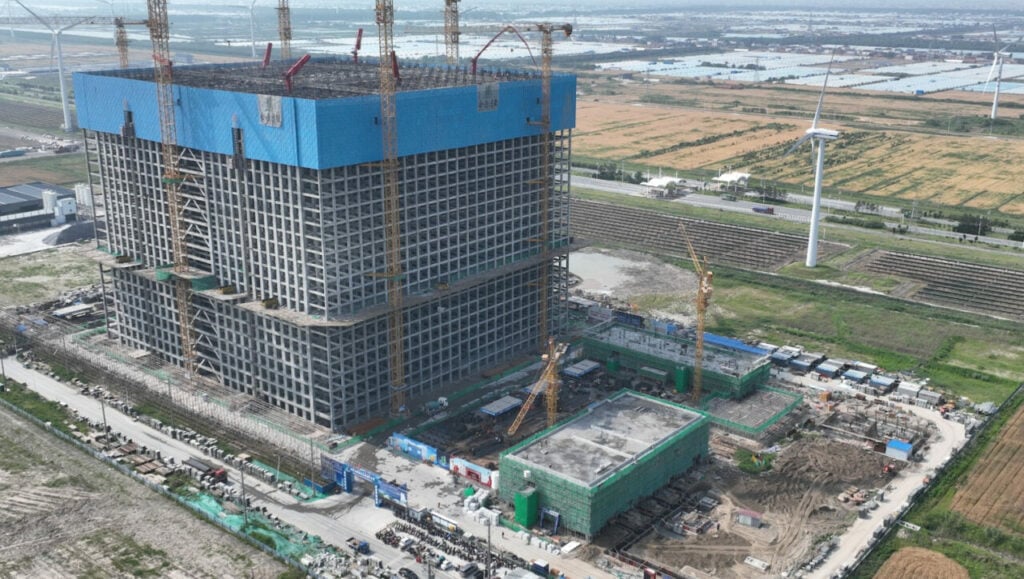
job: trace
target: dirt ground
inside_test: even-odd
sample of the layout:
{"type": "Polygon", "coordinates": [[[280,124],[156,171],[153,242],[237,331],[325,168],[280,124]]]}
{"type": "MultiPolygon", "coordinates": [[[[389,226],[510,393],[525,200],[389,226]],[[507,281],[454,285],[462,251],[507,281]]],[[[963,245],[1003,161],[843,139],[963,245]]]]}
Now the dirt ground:
{"type": "Polygon", "coordinates": [[[646,539],[633,549],[640,554],[674,569],[688,565],[723,578],[762,577],[763,573],[742,563],[747,555],[769,562],[772,574],[786,571],[805,559],[817,542],[844,529],[857,516],[854,509],[838,500],[837,495],[851,485],[870,490],[884,486],[887,480],[880,474],[886,458],[851,445],[821,437],[800,439],[784,449],[775,460],[773,469],[760,475],[746,475],[732,465],[717,464],[704,480],[723,495],[722,503],[713,514],[720,524],[719,531],[680,540],[664,533],[646,539]],[[735,524],[733,514],[736,509],[751,509],[762,513],[765,524],[760,530],[735,524]]]}
{"type": "Polygon", "coordinates": [[[873,579],[904,579],[908,578],[923,579],[967,579],[969,575],[968,571],[955,561],[938,552],[916,547],[906,547],[901,549],[888,559],[873,579]]]}
{"type": "Polygon", "coordinates": [[[583,280],[575,288],[591,299],[609,299],[617,303],[658,317],[674,319],[683,323],[690,323],[693,319],[694,309],[692,304],[696,289],[696,282],[693,272],[666,263],[644,253],[621,249],[586,248],[571,254],[569,261],[570,272],[583,280]]]}
{"type": "Polygon", "coordinates": [[[125,576],[200,577],[275,577],[287,569],[283,564],[201,520],[175,504],[46,433],[4,408],[0,412],[0,501],[0,577],[102,577],[125,576]]]}
{"type": "MultiPolygon", "coordinates": [[[[75,244],[18,256],[0,259],[0,303],[7,305],[23,305],[55,298],[62,292],[72,289],[99,283],[99,276],[96,264],[83,253],[89,248],[88,244],[75,244]]],[[[0,237],[0,245],[4,242],[0,237]]]]}
{"type": "Polygon", "coordinates": [[[951,507],[979,524],[998,526],[1018,533],[1024,520],[1024,486],[1020,482],[1024,469],[1024,419],[1024,406],[1022,406],[1003,429],[995,443],[986,450],[955,495],[951,507]]]}

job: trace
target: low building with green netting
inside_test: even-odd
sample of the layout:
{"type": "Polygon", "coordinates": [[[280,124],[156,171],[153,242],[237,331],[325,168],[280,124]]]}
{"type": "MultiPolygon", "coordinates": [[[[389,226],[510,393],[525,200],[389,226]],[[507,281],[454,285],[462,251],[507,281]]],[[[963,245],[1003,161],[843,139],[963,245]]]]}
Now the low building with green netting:
{"type": "MultiPolygon", "coordinates": [[[[639,377],[671,385],[677,392],[689,392],[692,388],[695,345],[692,337],[673,336],[614,323],[607,323],[593,328],[580,340],[584,355],[589,359],[604,362],[608,371],[614,375],[628,370],[639,377]]],[[[703,394],[735,399],[744,398],[768,381],[771,367],[770,357],[768,353],[733,339],[706,333],[705,340],[702,373],[702,390],[703,394]]]]}
{"type": "Polygon", "coordinates": [[[536,525],[542,512],[552,517],[545,517],[545,527],[557,517],[560,527],[590,538],[596,535],[610,519],[631,507],[707,456],[710,421],[699,411],[624,389],[607,400],[592,404],[572,418],[538,434],[505,451],[500,458],[500,498],[515,505],[515,521],[526,527],[536,525]]]}

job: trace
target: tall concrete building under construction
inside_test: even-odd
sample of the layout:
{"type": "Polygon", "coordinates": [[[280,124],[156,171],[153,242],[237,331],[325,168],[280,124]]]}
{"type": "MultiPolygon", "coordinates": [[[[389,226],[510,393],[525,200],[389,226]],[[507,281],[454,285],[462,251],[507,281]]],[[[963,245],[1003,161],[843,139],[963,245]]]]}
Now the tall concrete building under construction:
{"type": "Polygon", "coordinates": [[[472,74],[456,68],[401,66],[395,99],[399,166],[402,332],[393,333],[387,261],[379,68],[376,64],[316,58],[286,84],[284,63],[175,67],[172,87],[184,245],[189,272],[174,271],[174,240],[161,147],[161,121],[153,70],[141,69],[75,74],[78,121],[85,132],[91,179],[106,217],[98,225],[99,256],[114,291],[114,316],[108,331],[127,345],[184,365],[176,285],[187,279],[192,341],[190,362],[197,372],[335,431],[388,412],[393,392],[390,341],[401,335],[406,401],[477,371],[538,348],[545,333],[556,332],[565,322],[566,264],[569,245],[568,178],[571,132],[575,122],[575,77],[557,74],[551,80],[549,117],[542,121],[542,80],[539,74],[514,72],[472,74]]]}

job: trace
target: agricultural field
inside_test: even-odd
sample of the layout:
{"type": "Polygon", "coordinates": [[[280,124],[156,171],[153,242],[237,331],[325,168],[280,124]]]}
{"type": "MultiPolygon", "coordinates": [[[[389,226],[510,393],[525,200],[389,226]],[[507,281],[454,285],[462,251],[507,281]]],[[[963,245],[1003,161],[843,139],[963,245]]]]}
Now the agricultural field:
{"type": "Polygon", "coordinates": [[[68,154],[38,156],[26,159],[19,159],[0,163],[0,186],[5,186],[35,181],[41,181],[59,185],[70,186],[87,180],[85,156],[83,152],[67,153],[68,154]]]}
{"type": "Polygon", "coordinates": [[[0,99],[0,126],[14,126],[50,132],[58,131],[63,123],[62,110],[59,103],[54,106],[50,104],[42,104],[22,101],[3,95],[0,99]]]}
{"type": "Polygon", "coordinates": [[[249,577],[270,579],[288,571],[283,564],[196,517],[174,504],[31,424],[9,410],[0,408],[0,483],[0,576],[13,578],[44,577],[149,577],[249,577]]]}
{"type": "Polygon", "coordinates": [[[938,552],[916,547],[906,547],[896,552],[875,575],[875,579],[903,579],[909,577],[920,577],[932,579],[968,579],[969,575],[966,569],[955,561],[938,552]]]}
{"type": "MultiPolygon", "coordinates": [[[[990,101],[980,94],[954,93],[915,99],[901,96],[846,90],[826,96],[822,125],[841,131],[841,138],[829,145],[825,187],[836,191],[1000,212],[1010,215],[1024,215],[1024,167],[1014,161],[1024,155],[1024,139],[988,136],[983,122],[973,122],[987,114],[990,101]]],[[[603,94],[579,99],[576,131],[574,135],[574,152],[589,159],[639,163],[653,169],[714,172],[727,169],[752,173],[752,179],[809,187],[814,183],[809,156],[796,154],[783,158],[784,149],[807,129],[819,94],[814,88],[744,86],[740,91],[718,86],[667,83],[640,88],[635,86],[610,97],[603,94]]],[[[1024,134],[1024,121],[1017,117],[1024,97],[1014,96],[1005,109],[1000,123],[1024,134]]]]}
{"type": "Polygon", "coordinates": [[[1022,406],[1006,425],[993,445],[984,452],[953,497],[951,508],[976,523],[1021,533],[1024,529],[1024,485],[1020,484],[1024,471],[1024,406],[1022,406]]]}

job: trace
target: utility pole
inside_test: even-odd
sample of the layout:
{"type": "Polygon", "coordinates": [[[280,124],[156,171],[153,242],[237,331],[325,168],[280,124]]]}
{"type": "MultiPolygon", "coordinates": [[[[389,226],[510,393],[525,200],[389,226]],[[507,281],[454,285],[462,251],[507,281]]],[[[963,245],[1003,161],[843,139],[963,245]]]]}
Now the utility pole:
{"type": "Polygon", "coordinates": [[[491,579],[491,553],[492,555],[491,546],[491,524],[488,519],[487,528],[487,545],[486,564],[486,568],[485,579],[491,579]]]}
{"type": "Polygon", "coordinates": [[[248,520],[247,495],[246,491],[244,471],[244,467],[240,467],[241,481],[241,485],[242,489],[241,496],[241,507],[243,512],[244,528],[248,528],[248,520]]]}
{"type": "Polygon", "coordinates": [[[107,422],[105,411],[105,401],[102,395],[99,399],[100,401],[102,418],[104,426],[103,436],[104,442],[104,448],[106,448],[107,439],[108,439],[109,428],[107,422]]]}

